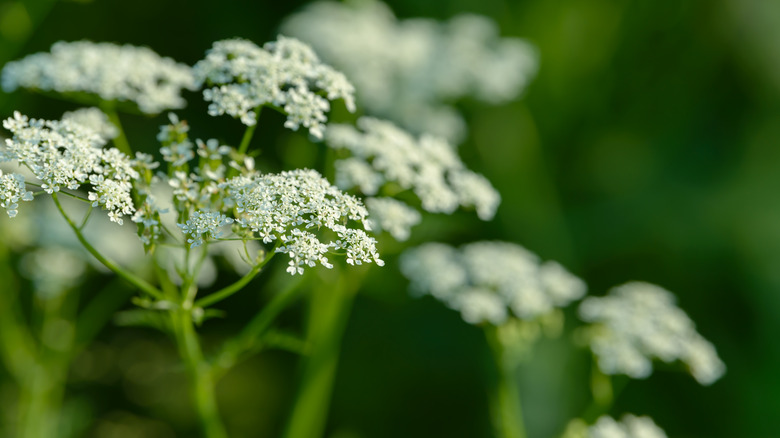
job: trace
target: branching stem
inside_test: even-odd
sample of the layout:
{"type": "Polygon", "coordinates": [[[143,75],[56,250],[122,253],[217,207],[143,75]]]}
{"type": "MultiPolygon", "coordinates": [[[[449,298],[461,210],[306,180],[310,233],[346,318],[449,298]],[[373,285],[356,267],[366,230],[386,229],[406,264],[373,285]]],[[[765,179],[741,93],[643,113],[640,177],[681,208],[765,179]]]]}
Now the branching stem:
{"type": "Polygon", "coordinates": [[[115,263],[109,260],[93,247],[86,239],[79,228],[67,214],[63,208],[59,200],[56,191],[52,197],[58,209],[63,217],[74,232],[78,240],[85,248],[91,254],[106,267],[134,286],[152,296],[160,300],[164,299],[162,292],[141,278],[119,266],[115,263]]]}

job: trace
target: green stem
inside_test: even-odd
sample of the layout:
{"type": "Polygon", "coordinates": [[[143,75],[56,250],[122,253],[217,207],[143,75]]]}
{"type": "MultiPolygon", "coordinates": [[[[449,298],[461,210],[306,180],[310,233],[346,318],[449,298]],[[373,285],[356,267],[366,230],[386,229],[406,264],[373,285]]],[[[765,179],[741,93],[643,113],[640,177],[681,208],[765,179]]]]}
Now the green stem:
{"type": "Polygon", "coordinates": [[[79,225],[79,230],[83,230],[87,223],[90,217],[93,210],[93,206],[90,202],[87,212],[84,217],[80,226],[79,225]]]}
{"type": "Polygon", "coordinates": [[[246,274],[240,279],[234,283],[220,290],[202,298],[194,302],[193,307],[206,307],[223,300],[229,297],[244,288],[262,269],[273,257],[275,253],[275,248],[264,258],[262,262],[255,266],[246,274]]]}
{"type": "Polygon", "coordinates": [[[19,417],[19,423],[16,436],[20,438],[36,438],[57,436],[59,407],[64,393],[64,381],[68,363],[45,366],[37,364],[27,371],[27,376],[20,382],[19,417]]]}
{"type": "Polygon", "coordinates": [[[112,105],[106,103],[101,105],[101,108],[115,127],[117,128],[118,136],[112,140],[116,148],[132,158],[134,155],[132,150],[126,137],[119,117],[112,105]]]}
{"type": "Polygon", "coordinates": [[[81,232],[79,228],[67,214],[64,210],[55,192],[52,197],[58,209],[63,217],[74,232],[78,240],[85,248],[91,254],[106,267],[139,289],[160,300],[164,299],[162,292],[161,292],[143,279],[124,269],[106,258],[89,243],[81,232]]]}
{"type": "Polygon", "coordinates": [[[208,438],[227,438],[227,433],[220,417],[216,400],[214,376],[209,365],[204,359],[202,351],[194,326],[190,312],[179,309],[170,313],[173,319],[177,343],[179,348],[181,357],[185,361],[191,380],[193,396],[204,436],[208,438]]]}
{"type": "MultiPolygon", "coordinates": [[[[57,191],[57,193],[85,202],[89,203],[90,205],[94,202],[86,198],[73,194],[67,192],[63,190],[57,191]]],[[[43,186],[40,184],[27,181],[26,180],[25,184],[30,185],[41,188],[43,186]]],[[[35,192],[34,195],[35,196],[46,194],[49,194],[44,191],[40,192],[35,192]]]]}
{"type": "Polygon", "coordinates": [[[510,360],[506,347],[500,338],[497,327],[491,326],[485,326],[485,332],[488,343],[493,354],[497,372],[497,379],[491,390],[490,400],[491,404],[491,410],[496,436],[504,438],[525,438],[526,436],[516,372],[516,361],[510,360]]]}
{"type": "Polygon", "coordinates": [[[264,106],[260,105],[254,109],[257,121],[254,125],[248,126],[243,136],[240,144],[238,149],[238,153],[242,155],[246,153],[254,133],[259,122],[259,117],[263,107],[264,106]]]}
{"type": "Polygon", "coordinates": [[[307,343],[310,348],[310,354],[304,359],[298,393],[283,436],[287,438],[315,438],[323,435],[325,428],[337,370],[341,343],[358,287],[363,273],[350,273],[337,268],[331,274],[337,277],[333,281],[327,282],[328,287],[312,291],[307,330],[307,343]]]}
{"type": "Polygon", "coordinates": [[[9,263],[7,256],[7,251],[4,246],[0,244],[0,276],[3,280],[3,286],[0,290],[0,356],[7,370],[12,374],[15,379],[20,379],[35,361],[35,342],[25,323],[17,302],[18,286],[16,277],[8,267],[9,263]]]}
{"type": "Polygon", "coordinates": [[[597,359],[594,354],[591,369],[591,377],[590,384],[593,400],[580,417],[589,424],[594,422],[597,418],[609,412],[616,398],[622,391],[629,379],[614,378],[601,372],[598,366],[597,359]]]}
{"type": "MultiPolygon", "coordinates": [[[[206,243],[201,249],[201,253],[192,272],[188,272],[188,274],[182,285],[182,291],[184,298],[183,305],[185,309],[190,309],[197,294],[198,289],[196,283],[196,282],[208,253],[208,248],[206,243]]],[[[189,259],[189,248],[187,251],[187,259],[189,259]]],[[[189,266],[189,260],[187,260],[187,266],[189,266]]]]}
{"type": "Polygon", "coordinates": [[[271,300],[247,325],[240,334],[225,345],[217,356],[217,365],[223,372],[233,367],[244,354],[256,350],[259,344],[258,340],[267,332],[272,323],[278,315],[292,303],[299,295],[301,288],[297,287],[300,282],[295,281],[290,283],[289,287],[274,296],[271,300]]]}

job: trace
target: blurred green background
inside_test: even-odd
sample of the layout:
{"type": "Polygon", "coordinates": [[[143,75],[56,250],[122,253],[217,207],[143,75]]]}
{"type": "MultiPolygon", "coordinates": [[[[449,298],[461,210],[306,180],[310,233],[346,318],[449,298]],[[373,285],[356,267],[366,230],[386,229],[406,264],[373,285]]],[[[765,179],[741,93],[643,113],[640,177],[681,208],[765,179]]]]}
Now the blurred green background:
{"type": "MultiPolygon", "coordinates": [[[[471,130],[459,151],[470,167],[487,175],[503,195],[503,203],[494,222],[481,223],[469,214],[456,214],[446,233],[433,230],[446,220],[430,216],[412,238],[418,242],[441,237],[456,242],[501,238],[522,244],[545,259],[556,259],[587,281],[593,295],[630,280],[652,281],[676,293],[701,334],[712,341],[729,368],[724,380],[705,388],[683,373],[658,369],[649,380],[629,382],[611,413],[616,416],[626,412],[650,415],[672,437],[780,437],[774,416],[780,411],[780,186],[780,4],[773,0],[715,0],[654,2],[607,0],[440,0],[432,1],[396,0],[388,3],[398,16],[444,19],[465,11],[494,17],[503,35],[525,37],[540,49],[540,72],[521,100],[495,108],[472,100],[459,103],[471,130]]],[[[357,301],[346,332],[328,429],[332,437],[490,437],[486,389],[491,366],[482,333],[431,299],[410,299],[392,258],[381,272],[375,271],[357,301]]],[[[261,43],[275,38],[280,20],[306,3],[302,1],[28,1],[0,1],[0,63],[49,48],[54,41],[87,39],[149,46],[159,53],[193,65],[214,40],[239,36],[261,43]]],[[[193,437],[193,417],[173,346],[155,332],[109,326],[71,371],[70,402],[89,406],[89,436],[193,437]]],[[[587,405],[589,357],[564,339],[542,341],[522,370],[522,395],[530,437],[553,437],[587,405]]],[[[226,421],[236,436],[274,436],[281,429],[295,388],[296,356],[272,351],[243,364],[224,379],[218,390],[226,421]]],[[[309,164],[302,135],[284,131],[275,115],[265,115],[254,143],[263,148],[268,167],[277,171],[283,161],[309,164]]],[[[194,135],[237,143],[244,130],[230,118],[209,118],[197,93],[190,93],[191,105],[179,114],[190,121],[194,135]]],[[[57,118],[73,105],[21,92],[0,95],[3,118],[16,109],[34,117],[57,118]]],[[[129,140],[138,148],[152,150],[157,127],[166,118],[125,117],[129,140]]],[[[226,304],[234,318],[243,318],[243,304],[266,299],[260,292],[249,292],[226,304]]],[[[231,332],[230,319],[205,325],[205,338],[231,332]]],[[[299,327],[300,311],[286,314],[285,326],[299,327]]],[[[8,391],[2,390],[0,404],[8,403],[8,391]]]]}

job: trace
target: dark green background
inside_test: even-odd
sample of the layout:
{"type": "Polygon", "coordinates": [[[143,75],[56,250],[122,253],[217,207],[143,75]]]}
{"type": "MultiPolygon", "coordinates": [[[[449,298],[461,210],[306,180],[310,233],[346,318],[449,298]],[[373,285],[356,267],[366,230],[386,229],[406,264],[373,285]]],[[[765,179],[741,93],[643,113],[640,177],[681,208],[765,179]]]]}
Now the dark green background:
{"type": "MultiPolygon", "coordinates": [[[[495,17],[504,35],[526,37],[540,49],[541,69],[521,100],[494,108],[471,100],[458,103],[469,121],[470,135],[459,150],[470,166],[488,176],[504,197],[496,220],[483,224],[468,214],[457,214],[447,236],[432,231],[443,219],[430,216],[412,239],[447,238],[456,243],[489,238],[518,242],[545,258],[558,260],[586,280],[595,295],[627,280],[646,280],[674,291],[702,334],[713,342],[729,368],[725,378],[710,387],[700,387],[688,374],[658,369],[648,381],[630,381],[611,413],[648,414],[673,437],[780,437],[775,417],[780,411],[780,251],[780,47],[780,3],[772,0],[630,1],[604,0],[444,1],[391,1],[397,16],[445,18],[467,11],[495,17]]],[[[431,299],[411,300],[391,256],[381,273],[375,273],[357,301],[345,337],[329,427],[333,437],[490,437],[486,390],[491,366],[482,333],[431,299]]],[[[275,38],[280,19],[302,6],[301,1],[39,1],[23,1],[28,20],[19,17],[19,2],[0,2],[0,15],[14,7],[12,18],[0,22],[0,62],[49,48],[54,41],[86,39],[145,45],[185,63],[195,63],[214,40],[239,36],[261,43],[275,38]]],[[[91,407],[94,421],[125,423],[140,436],[192,436],[192,415],[171,345],[156,332],[109,327],[100,339],[95,356],[102,378],[74,363],[72,399],[91,407]]],[[[586,406],[588,357],[563,339],[540,343],[532,360],[524,366],[522,396],[531,437],[551,437],[586,406]]],[[[226,377],[219,389],[227,423],[237,436],[273,436],[281,427],[294,390],[296,357],[286,353],[268,353],[244,364],[226,377]]],[[[313,163],[302,135],[281,130],[281,117],[264,113],[254,144],[263,148],[269,169],[313,163]]],[[[197,94],[192,92],[190,108],[179,113],[191,122],[193,135],[237,143],[244,131],[235,120],[209,118],[197,94]]],[[[58,118],[70,105],[21,92],[0,96],[3,118],[16,108],[33,117],[58,118]]],[[[153,149],[156,128],[165,118],[125,117],[129,140],[138,147],[153,149]]],[[[236,319],[243,318],[242,305],[266,298],[251,290],[228,305],[236,319]]],[[[205,327],[206,336],[219,337],[233,328],[228,320],[205,327]]],[[[297,328],[300,308],[291,310],[283,323],[297,328]]]]}

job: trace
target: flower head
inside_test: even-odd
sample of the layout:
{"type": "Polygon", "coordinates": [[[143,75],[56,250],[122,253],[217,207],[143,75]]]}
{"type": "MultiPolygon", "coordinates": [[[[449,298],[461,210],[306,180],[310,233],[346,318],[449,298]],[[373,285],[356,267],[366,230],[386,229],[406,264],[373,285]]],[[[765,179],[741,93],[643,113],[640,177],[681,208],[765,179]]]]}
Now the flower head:
{"type": "Polygon", "coordinates": [[[647,378],[652,372],[652,360],[656,358],[666,362],[681,361],[687,365],[691,373],[698,382],[705,385],[711,384],[724,374],[725,366],[710,343],[696,332],[694,324],[684,311],[676,306],[674,295],[659,286],[641,282],[632,282],[613,288],[606,297],[590,297],[583,301],[578,310],[582,319],[593,324],[587,332],[590,348],[597,357],[599,367],[605,374],[625,374],[633,378],[647,378]]]}
{"type": "Polygon", "coordinates": [[[397,241],[404,241],[409,238],[411,231],[411,227],[417,224],[421,221],[422,217],[420,213],[406,204],[395,199],[383,197],[384,198],[367,198],[365,202],[371,217],[372,227],[374,231],[378,232],[384,230],[391,234],[397,241]]]}
{"type": "Polygon", "coordinates": [[[182,89],[194,89],[194,80],[190,67],[160,56],[148,48],[107,43],[95,43],[87,41],[56,42],[49,52],[30,55],[20,60],[6,64],[2,72],[2,87],[7,93],[20,87],[62,93],[86,93],[93,94],[106,101],[133,101],[143,113],[155,114],[167,109],[184,107],[186,102],[180,95],[182,89]]]}
{"type": "Polygon", "coordinates": [[[119,134],[118,128],[110,122],[108,116],[99,109],[94,107],[82,108],[77,110],[64,113],[61,120],[79,124],[95,132],[106,140],[116,138],[119,134]]]}
{"type": "Polygon", "coordinates": [[[303,11],[290,17],[282,27],[284,31],[311,44],[324,59],[345,73],[356,86],[360,103],[372,114],[389,119],[417,133],[429,132],[453,140],[460,140],[466,129],[464,121],[450,102],[468,96],[492,103],[504,102],[516,98],[535,74],[538,63],[536,51],[529,43],[516,38],[500,38],[496,24],[486,17],[467,14],[457,16],[446,22],[423,19],[397,20],[386,5],[377,1],[367,1],[344,3],[321,1],[307,6],[303,11]]]}
{"type": "Polygon", "coordinates": [[[296,170],[277,174],[233,177],[224,184],[228,199],[235,205],[235,220],[238,225],[251,231],[266,243],[277,242],[276,251],[290,256],[288,272],[294,275],[302,273],[305,266],[313,267],[318,263],[328,268],[332,267],[326,254],[331,251],[345,251],[348,264],[376,263],[381,266],[385,263],[379,258],[376,248],[376,241],[361,229],[347,227],[350,222],[361,223],[367,228],[367,210],[359,200],[340,191],[314,170],[296,170]]]}
{"type": "Polygon", "coordinates": [[[412,290],[421,294],[430,294],[451,308],[460,311],[465,321],[474,324],[485,322],[498,326],[506,321],[510,313],[522,320],[535,320],[583,296],[586,290],[585,283],[554,262],[539,263],[537,256],[518,245],[504,242],[475,242],[457,249],[443,244],[429,243],[405,252],[401,258],[401,269],[404,275],[410,279],[412,290]]]}
{"type": "Polygon", "coordinates": [[[188,242],[193,248],[203,244],[203,235],[213,238],[219,238],[222,234],[221,228],[234,222],[233,220],[218,212],[200,211],[194,211],[189,218],[184,224],[178,224],[179,228],[186,234],[190,236],[188,242]]]}
{"type": "MultiPolygon", "coordinates": [[[[416,138],[389,122],[369,117],[363,117],[358,120],[358,129],[349,125],[330,125],[326,137],[326,142],[331,148],[348,151],[351,156],[335,162],[337,184],[344,190],[358,188],[366,195],[374,195],[385,185],[394,185],[411,192],[418,198],[423,209],[435,213],[452,213],[459,207],[474,207],[482,220],[489,220],[493,218],[500,202],[500,196],[484,176],[475,173],[468,169],[458,156],[455,148],[442,138],[426,135],[416,138]]],[[[399,219],[405,219],[394,227],[387,222],[382,228],[407,228],[419,221],[409,221],[411,215],[393,215],[399,219]]]]}
{"type": "Polygon", "coordinates": [[[296,39],[279,36],[277,41],[268,43],[262,48],[247,40],[235,39],[217,41],[207,52],[207,56],[193,67],[199,85],[207,84],[203,94],[205,100],[210,102],[209,113],[213,116],[227,114],[240,119],[247,126],[253,126],[257,120],[256,108],[262,105],[273,105],[284,111],[287,116],[286,127],[296,131],[302,125],[316,138],[322,138],[327,120],[326,114],[330,109],[330,100],[343,99],[350,111],[354,111],[354,89],[344,75],[319,61],[318,57],[309,46],[296,39]]]}
{"type": "Polygon", "coordinates": [[[49,194],[56,192],[63,188],[75,190],[86,184],[90,184],[93,189],[87,195],[94,206],[101,206],[106,209],[111,220],[121,224],[123,215],[132,215],[135,211],[130,193],[132,188],[131,182],[139,177],[131,159],[116,149],[101,149],[106,140],[93,131],[81,125],[66,121],[51,121],[32,119],[15,112],[14,117],[5,120],[2,125],[14,134],[12,139],[6,139],[5,149],[0,149],[0,161],[14,161],[30,169],[41,182],[41,187],[49,194]]]}
{"type": "Polygon", "coordinates": [[[23,201],[32,201],[33,197],[32,192],[26,190],[24,176],[16,173],[10,173],[4,174],[0,168],[0,207],[5,208],[9,217],[15,217],[18,212],[18,202],[23,201]]]}

